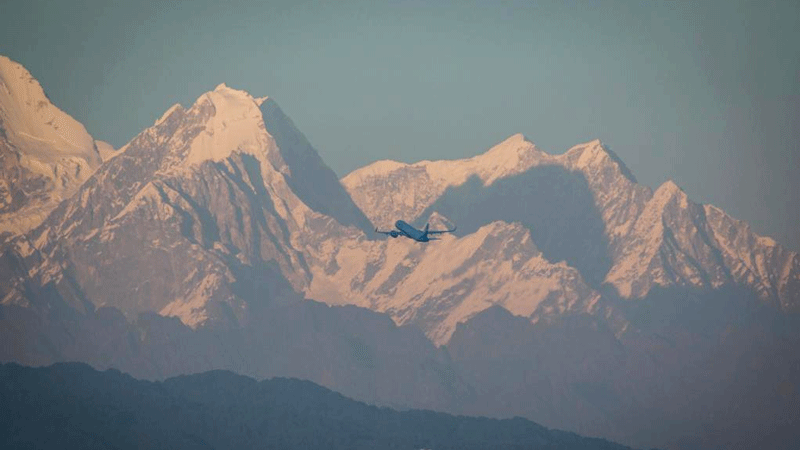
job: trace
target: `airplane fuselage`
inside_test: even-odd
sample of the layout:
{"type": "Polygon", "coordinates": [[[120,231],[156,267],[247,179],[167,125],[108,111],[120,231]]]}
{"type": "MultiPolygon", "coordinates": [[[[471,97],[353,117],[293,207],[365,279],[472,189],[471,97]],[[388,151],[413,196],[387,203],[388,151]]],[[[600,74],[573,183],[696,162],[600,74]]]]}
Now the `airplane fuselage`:
{"type": "Polygon", "coordinates": [[[376,227],[375,232],[387,235],[396,238],[400,236],[403,236],[418,242],[428,242],[432,240],[436,240],[441,238],[435,237],[444,233],[451,233],[455,231],[455,226],[453,229],[439,230],[430,230],[428,224],[421,230],[417,229],[401,219],[395,222],[395,229],[391,230],[381,231],[376,227]]]}
{"type": "Polygon", "coordinates": [[[419,242],[428,242],[429,240],[428,233],[424,231],[417,229],[406,222],[402,220],[398,220],[395,224],[396,229],[403,235],[409,238],[419,242]]]}

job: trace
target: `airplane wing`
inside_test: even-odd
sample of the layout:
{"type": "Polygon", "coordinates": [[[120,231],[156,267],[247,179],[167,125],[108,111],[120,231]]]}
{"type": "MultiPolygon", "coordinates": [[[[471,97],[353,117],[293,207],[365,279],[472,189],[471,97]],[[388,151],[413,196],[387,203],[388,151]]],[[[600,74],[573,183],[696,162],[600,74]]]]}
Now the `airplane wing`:
{"type": "Polygon", "coordinates": [[[431,235],[447,233],[451,233],[456,231],[456,227],[454,227],[450,230],[429,230],[428,229],[427,234],[431,235]]]}
{"type": "Polygon", "coordinates": [[[397,237],[399,234],[400,233],[396,230],[386,230],[388,231],[379,230],[376,226],[375,231],[375,232],[387,235],[393,237],[397,237]]]}

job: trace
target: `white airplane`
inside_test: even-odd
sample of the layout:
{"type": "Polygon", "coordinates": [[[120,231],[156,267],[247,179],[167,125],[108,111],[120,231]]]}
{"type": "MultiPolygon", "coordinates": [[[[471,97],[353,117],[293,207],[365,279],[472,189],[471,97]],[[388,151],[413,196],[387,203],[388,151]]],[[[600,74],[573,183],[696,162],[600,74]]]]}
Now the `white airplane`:
{"type": "Polygon", "coordinates": [[[387,231],[382,231],[377,228],[374,231],[396,238],[399,236],[404,236],[419,242],[427,242],[431,240],[436,240],[439,238],[431,237],[429,236],[446,233],[451,233],[455,231],[456,227],[450,230],[429,230],[429,224],[427,224],[423,230],[419,230],[402,220],[398,220],[395,224],[396,229],[387,231]]]}

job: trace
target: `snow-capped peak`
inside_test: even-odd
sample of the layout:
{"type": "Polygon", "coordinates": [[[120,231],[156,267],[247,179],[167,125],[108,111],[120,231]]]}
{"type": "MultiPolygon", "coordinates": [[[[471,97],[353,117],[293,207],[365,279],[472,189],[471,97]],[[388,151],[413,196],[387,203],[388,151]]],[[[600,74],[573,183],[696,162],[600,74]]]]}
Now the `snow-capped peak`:
{"type": "Polygon", "coordinates": [[[520,173],[526,170],[535,164],[544,154],[537,149],[535,145],[526,139],[524,135],[518,133],[511,136],[493,147],[483,154],[473,158],[474,162],[481,166],[479,172],[486,185],[492,184],[496,179],[513,174],[520,173]]]}
{"type": "Polygon", "coordinates": [[[412,164],[406,164],[393,161],[379,161],[352,172],[340,180],[361,210],[366,212],[373,224],[379,226],[390,226],[399,216],[412,221],[449,187],[461,185],[475,176],[487,187],[499,179],[523,173],[532,167],[543,163],[553,158],[537,148],[521,134],[515,134],[494,146],[484,153],[469,158],[456,160],[422,161],[412,164]],[[373,196],[372,193],[383,189],[388,184],[402,183],[404,189],[390,189],[387,195],[373,196]]]}
{"type": "Polygon", "coordinates": [[[631,182],[636,183],[636,180],[632,173],[620,158],[607,146],[599,139],[595,139],[586,143],[580,144],[571,148],[561,156],[565,163],[573,168],[584,172],[589,171],[595,171],[607,167],[613,167],[631,182]]]}
{"type": "Polygon", "coordinates": [[[608,156],[600,139],[594,139],[594,140],[574,146],[565,152],[564,157],[569,160],[578,168],[583,168],[606,160],[608,156]]]}
{"type": "Polygon", "coordinates": [[[662,206],[674,199],[678,201],[679,205],[683,208],[687,207],[689,200],[687,195],[673,180],[669,179],[656,189],[651,200],[652,204],[662,205],[662,206]]]}
{"type": "Polygon", "coordinates": [[[197,164],[207,160],[218,161],[225,159],[234,151],[257,155],[266,148],[274,145],[270,136],[266,131],[259,105],[256,100],[248,93],[244,91],[233,89],[222,83],[213,90],[204,94],[195,102],[190,111],[195,112],[205,108],[211,107],[211,112],[205,124],[205,130],[198,135],[193,141],[184,162],[187,166],[197,164]]]}
{"type": "Polygon", "coordinates": [[[256,105],[255,100],[248,92],[231,88],[224,83],[221,83],[212,91],[207,92],[200,96],[196,104],[206,100],[211,102],[216,108],[216,115],[226,116],[239,114],[249,110],[256,105]]]}
{"type": "MultiPolygon", "coordinates": [[[[7,232],[14,234],[24,233],[38,225],[62,199],[69,197],[96,169],[102,162],[98,147],[82,125],[70,116],[52,104],[39,83],[22,65],[0,54],[0,150],[4,155],[7,151],[13,156],[5,159],[5,164],[0,169],[0,234],[7,232]]],[[[109,148],[101,142],[99,146],[105,151],[109,148]]]]}
{"type": "Polygon", "coordinates": [[[63,156],[77,156],[96,161],[100,159],[95,149],[92,138],[81,124],[52,104],[35,78],[21,65],[0,54],[0,122],[9,140],[21,152],[34,155],[37,159],[50,161],[63,156]]]}
{"type": "Polygon", "coordinates": [[[508,153],[518,153],[520,150],[525,149],[532,148],[533,144],[521,133],[517,133],[510,136],[485,152],[482,156],[487,157],[490,155],[496,156],[508,153]]]}
{"type": "Polygon", "coordinates": [[[673,194],[678,192],[682,192],[681,188],[671,179],[669,179],[663,183],[662,184],[657,190],[657,192],[660,191],[664,191],[673,194]]]}
{"type": "Polygon", "coordinates": [[[483,153],[470,158],[455,160],[423,161],[412,164],[407,164],[390,160],[381,160],[354,171],[344,177],[342,181],[345,186],[359,186],[371,178],[385,176],[390,173],[404,168],[419,169],[424,169],[430,178],[442,182],[445,186],[461,183],[471,176],[475,175],[479,176],[485,185],[489,185],[499,178],[523,172],[532,166],[537,164],[542,157],[547,156],[532,143],[526,139],[524,135],[517,133],[504,140],[483,153]]]}

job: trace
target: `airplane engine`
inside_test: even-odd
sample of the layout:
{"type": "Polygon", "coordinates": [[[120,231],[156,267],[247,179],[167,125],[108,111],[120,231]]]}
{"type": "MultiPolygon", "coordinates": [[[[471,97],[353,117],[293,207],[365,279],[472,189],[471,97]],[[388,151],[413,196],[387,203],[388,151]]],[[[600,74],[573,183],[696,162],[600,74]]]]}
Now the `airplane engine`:
{"type": "Polygon", "coordinates": [[[397,238],[399,235],[399,233],[395,231],[392,231],[389,233],[392,238],[397,238]]]}

